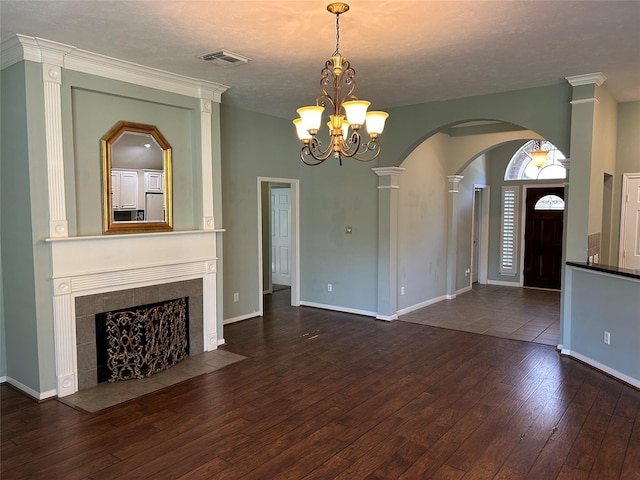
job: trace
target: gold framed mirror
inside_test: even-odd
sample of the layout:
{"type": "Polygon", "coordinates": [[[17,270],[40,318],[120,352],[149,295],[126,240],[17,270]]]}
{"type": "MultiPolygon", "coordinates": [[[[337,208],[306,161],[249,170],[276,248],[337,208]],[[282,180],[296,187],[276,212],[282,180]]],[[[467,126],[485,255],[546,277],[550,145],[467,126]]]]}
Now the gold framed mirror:
{"type": "Polygon", "coordinates": [[[120,121],[101,138],[103,233],[134,233],[172,230],[172,151],[171,147],[156,126],[124,121],[120,121]]]}

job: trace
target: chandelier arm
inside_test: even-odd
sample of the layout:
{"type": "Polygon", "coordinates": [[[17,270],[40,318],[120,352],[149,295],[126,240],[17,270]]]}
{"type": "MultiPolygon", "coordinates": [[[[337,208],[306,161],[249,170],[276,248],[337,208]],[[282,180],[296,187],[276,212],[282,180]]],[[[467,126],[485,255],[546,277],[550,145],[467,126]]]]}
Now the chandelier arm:
{"type": "Polygon", "coordinates": [[[320,141],[315,137],[310,140],[309,144],[302,147],[301,152],[301,159],[303,154],[310,156],[317,162],[321,163],[330,157],[333,152],[333,145],[330,141],[326,149],[327,150],[322,150],[322,145],[320,141]]]}
{"type": "Polygon", "coordinates": [[[354,155],[351,158],[361,162],[367,162],[372,161],[378,158],[381,152],[380,145],[378,139],[372,139],[366,143],[361,145],[361,149],[354,155]],[[367,157],[361,156],[370,151],[375,152],[372,157],[367,157]]]}
{"type": "Polygon", "coordinates": [[[327,91],[326,87],[334,84],[335,80],[335,76],[331,68],[331,63],[329,59],[325,64],[325,68],[322,69],[321,74],[320,87],[322,92],[316,99],[316,105],[321,106],[327,107],[326,103],[321,103],[321,99],[326,99],[331,105],[334,112],[336,108],[336,101],[332,98],[331,94],[327,91]]]}
{"type": "Polygon", "coordinates": [[[307,146],[303,146],[300,152],[300,158],[303,163],[309,166],[316,166],[321,164],[327,159],[323,160],[319,160],[314,162],[309,161],[304,157],[310,155],[309,150],[307,146]]]}
{"type": "Polygon", "coordinates": [[[349,66],[348,60],[345,64],[346,68],[341,74],[341,77],[345,77],[340,82],[344,81],[344,84],[349,87],[349,89],[346,94],[343,98],[341,104],[345,101],[352,100],[358,100],[358,97],[353,94],[356,86],[355,74],[355,70],[349,66]]]}
{"type": "Polygon", "coordinates": [[[342,156],[348,157],[352,157],[357,154],[360,149],[361,145],[361,137],[359,132],[353,131],[350,136],[348,140],[342,140],[340,145],[341,147],[340,152],[342,156]]]}

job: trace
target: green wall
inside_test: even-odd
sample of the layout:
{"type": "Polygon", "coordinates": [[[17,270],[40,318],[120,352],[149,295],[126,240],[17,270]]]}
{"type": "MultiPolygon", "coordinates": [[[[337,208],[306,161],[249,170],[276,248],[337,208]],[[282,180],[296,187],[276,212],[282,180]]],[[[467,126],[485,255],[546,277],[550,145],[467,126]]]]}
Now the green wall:
{"type": "Polygon", "coordinates": [[[558,85],[443,101],[389,109],[390,116],[381,139],[383,147],[380,161],[380,165],[399,165],[410,152],[425,139],[446,126],[470,120],[497,120],[518,125],[536,132],[568,154],[570,135],[570,111],[571,87],[564,83],[558,85]]]}
{"type": "Polygon", "coordinates": [[[338,306],[357,311],[372,313],[377,312],[378,232],[378,177],[371,169],[376,164],[359,162],[345,159],[340,167],[333,158],[316,167],[306,167],[301,170],[301,221],[301,301],[323,305],[338,306]],[[352,234],[344,233],[347,226],[352,227],[352,234]],[[326,290],[329,283],[334,287],[331,293],[326,290]]]}
{"type": "Polygon", "coordinates": [[[297,153],[299,148],[293,125],[289,121],[228,106],[223,103],[221,108],[222,166],[222,203],[224,249],[221,260],[224,271],[224,320],[257,313],[259,309],[259,278],[262,274],[262,268],[258,261],[258,246],[261,236],[258,230],[258,177],[298,179],[300,175],[300,167],[297,153]],[[239,302],[233,303],[233,293],[239,293],[239,302]]]}
{"type": "Polygon", "coordinates": [[[44,120],[41,70],[34,64],[27,62],[13,65],[2,71],[1,93],[2,99],[1,142],[2,168],[2,230],[3,305],[5,334],[8,339],[3,347],[6,358],[6,372],[8,379],[26,386],[32,393],[53,387],[54,373],[47,365],[53,365],[53,340],[52,327],[45,324],[52,319],[52,307],[44,305],[43,299],[50,295],[48,288],[49,271],[47,259],[43,257],[42,230],[48,228],[47,184],[39,182],[46,173],[46,160],[44,140],[44,120]]]}
{"type": "Polygon", "coordinates": [[[640,298],[639,293],[640,281],[600,274],[572,267],[569,274],[572,278],[570,294],[572,308],[571,351],[590,363],[597,362],[599,367],[604,366],[622,373],[635,381],[637,386],[640,381],[640,363],[637,356],[640,351],[640,298]],[[611,343],[607,345],[603,341],[604,330],[610,332],[611,343]]]}
{"type": "Polygon", "coordinates": [[[405,160],[401,166],[406,169],[399,177],[398,208],[398,305],[400,310],[409,308],[427,301],[441,297],[446,293],[447,234],[447,200],[448,148],[450,139],[447,135],[440,133],[429,138],[416,148],[405,160]],[[402,286],[406,292],[402,296],[402,286]]]}

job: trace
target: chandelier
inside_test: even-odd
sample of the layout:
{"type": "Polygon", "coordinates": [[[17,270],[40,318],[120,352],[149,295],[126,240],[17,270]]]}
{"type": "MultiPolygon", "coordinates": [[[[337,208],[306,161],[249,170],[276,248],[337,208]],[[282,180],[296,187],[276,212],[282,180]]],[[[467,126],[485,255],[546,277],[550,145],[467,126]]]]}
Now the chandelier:
{"type": "Polygon", "coordinates": [[[320,87],[322,92],[316,99],[316,105],[298,108],[297,113],[301,116],[293,121],[299,138],[303,144],[300,153],[301,160],[308,165],[319,165],[333,155],[342,166],[342,158],[346,157],[365,162],[375,160],[381,152],[378,137],[383,131],[388,113],[380,111],[367,111],[370,102],[358,99],[353,93],[355,86],[355,72],[348,61],[339,53],[339,20],[340,14],[347,12],[350,6],[345,3],[332,3],[327,6],[327,10],[336,15],[336,49],[332,56],[326,61],[321,73],[320,87]],[[328,106],[330,112],[328,126],[330,138],[325,148],[317,136],[321,126],[323,113],[328,106]],[[366,143],[361,140],[361,127],[365,125],[370,138],[366,143]]]}

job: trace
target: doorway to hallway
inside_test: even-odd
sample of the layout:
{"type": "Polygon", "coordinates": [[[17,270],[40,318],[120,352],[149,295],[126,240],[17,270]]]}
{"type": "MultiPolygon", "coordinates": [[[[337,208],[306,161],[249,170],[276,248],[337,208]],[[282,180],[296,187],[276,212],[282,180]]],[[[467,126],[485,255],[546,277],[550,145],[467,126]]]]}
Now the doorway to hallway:
{"type": "Polygon", "coordinates": [[[258,177],[258,206],[259,236],[258,240],[259,276],[258,302],[259,308],[258,314],[263,315],[264,301],[264,293],[271,293],[275,284],[279,290],[282,286],[290,290],[290,304],[297,307],[300,303],[299,285],[300,281],[299,264],[299,181],[295,179],[264,177],[258,177]]]}

